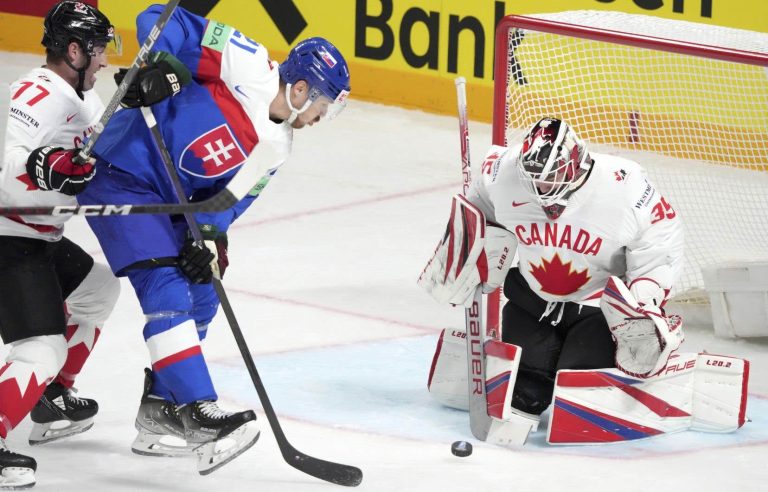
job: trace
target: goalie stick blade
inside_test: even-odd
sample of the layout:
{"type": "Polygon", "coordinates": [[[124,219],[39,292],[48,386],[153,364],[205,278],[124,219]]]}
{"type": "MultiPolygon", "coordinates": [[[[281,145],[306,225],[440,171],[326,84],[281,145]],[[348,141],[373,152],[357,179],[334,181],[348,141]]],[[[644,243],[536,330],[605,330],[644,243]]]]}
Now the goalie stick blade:
{"type": "Polygon", "coordinates": [[[291,448],[282,454],[286,462],[298,470],[322,480],[339,485],[353,487],[360,485],[363,478],[363,472],[358,468],[353,466],[336,463],[323,460],[304,454],[291,447],[291,448]]]}

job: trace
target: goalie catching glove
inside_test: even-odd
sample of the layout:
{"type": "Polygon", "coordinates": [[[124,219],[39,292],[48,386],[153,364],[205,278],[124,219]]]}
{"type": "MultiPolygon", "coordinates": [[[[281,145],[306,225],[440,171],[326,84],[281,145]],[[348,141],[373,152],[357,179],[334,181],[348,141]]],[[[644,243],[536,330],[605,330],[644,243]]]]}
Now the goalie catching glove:
{"type": "Polygon", "coordinates": [[[678,316],[665,316],[659,307],[654,304],[641,305],[630,291],[619,278],[613,276],[609,278],[600,302],[600,306],[616,344],[616,355],[615,360],[617,368],[626,373],[635,377],[646,378],[660,373],[666,366],[670,356],[683,342],[682,319],[678,316]]]}
{"type": "Polygon", "coordinates": [[[459,305],[471,305],[474,288],[481,283],[484,294],[492,292],[502,284],[511,265],[517,246],[517,241],[514,235],[503,227],[487,224],[483,212],[461,195],[453,196],[451,215],[444,236],[418,279],[418,285],[424,289],[438,302],[459,305]]]}

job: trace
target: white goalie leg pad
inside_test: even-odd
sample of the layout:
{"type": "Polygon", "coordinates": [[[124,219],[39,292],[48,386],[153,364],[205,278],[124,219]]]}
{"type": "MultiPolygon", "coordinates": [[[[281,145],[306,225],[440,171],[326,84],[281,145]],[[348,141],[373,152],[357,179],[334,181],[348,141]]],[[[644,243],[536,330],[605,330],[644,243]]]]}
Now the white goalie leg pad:
{"type": "Polygon", "coordinates": [[[738,358],[708,354],[698,354],[696,361],[693,388],[692,421],[691,430],[706,432],[725,433],[734,431],[743,426],[746,421],[747,392],[749,375],[749,361],[738,358]]]}
{"type": "MultiPolygon", "coordinates": [[[[465,411],[469,409],[468,394],[466,344],[466,332],[460,329],[444,329],[439,336],[429,375],[428,389],[433,398],[445,406],[465,411]]],[[[510,415],[512,394],[518,369],[522,348],[493,339],[484,342],[487,405],[489,416],[504,419],[510,415]]]]}
{"type": "Polygon", "coordinates": [[[550,444],[594,444],[643,439],[685,430],[712,432],[731,432],[742,426],[746,420],[745,414],[749,363],[743,359],[706,354],[684,353],[673,356],[661,374],[648,378],[631,377],[616,369],[584,370],[560,370],[557,375],[547,439],[550,444]]]}
{"type": "Polygon", "coordinates": [[[484,293],[492,292],[502,284],[513,261],[517,245],[515,235],[500,226],[486,226],[484,213],[462,195],[454,195],[452,202],[451,215],[444,236],[420,276],[417,283],[440,303],[471,306],[474,290],[477,285],[482,284],[484,293]]]}
{"type": "Polygon", "coordinates": [[[677,316],[664,316],[659,309],[651,306],[640,306],[623,282],[613,275],[607,283],[600,301],[600,306],[616,344],[616,366],[628,375],[639,377],[649,377],[660,373],[665,367],[670,356],[684,340],[681,317],[677,316]]]}
{"type": "Polygon", "coordinates": [[[427,385],[431,396],[441,404],[453,408],[465,411],[469,411],[467,378],[466,334],[464,330],[456,329],[443,329],[438,340],[430,371],[427,385]]]}
{"type": "MultiPolygon", "coordinates": [[[[486,441],[500,445],[523,445],[531,431],[537,430],[539,418],[516,410],[511,407],[511,400],[522,351],[520,347],[492,339],[484,342],[485,356],[486,393],[487,411],[492,420],[486,441]]],[[[428,389],[433,398],[443,405],[465,411],[469,411],[468,392],[466,346],[465,330],[455,329],[444,329],[439,337],[429,376],[428,389]]]]}

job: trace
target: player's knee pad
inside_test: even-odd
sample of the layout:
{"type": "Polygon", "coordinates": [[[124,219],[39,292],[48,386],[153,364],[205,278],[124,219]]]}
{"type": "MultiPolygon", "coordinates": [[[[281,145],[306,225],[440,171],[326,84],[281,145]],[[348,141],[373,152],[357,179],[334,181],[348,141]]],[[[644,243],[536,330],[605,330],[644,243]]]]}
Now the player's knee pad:
{"type": "Polygon", "coordinates": [[[106,265],[99,263],[94,263],[89,273],[85,278],[66,300],[67,309],[73,318],[90,321],[101,328],[104,323],[111,313],[118,299],[120,291],[120,282],[106,265]]]}
{"type": "Polygon", "coordinates": [[[43,373],[37,375],[43,379],[47,379],[55,377],[64,365],[67,355],[67,343],[64,335],[47,335],[27,338],[11,344],[11,348],[7,357],[7,362],[19,362],[33,365],[43,373]]]}
{"type": "Polygon", "coordinates": [[[129,271],[128,276],[133,286],[144,313],[148,316],[160,313],[191,313],[193,304],[188,282],[176,268],[170,267],[159,267],[157,268],[134,270],[129,271]]]}
{"type": "Polygon", "coordinates": [[[219,299],[211,283],[207,284],[196,284],[190,285],[190,290],[192,297],[193,304],[191,314],[198,328],[199,333],[202,329],[201,340],[205,335],[205,330],[216,314],[219,304],[219,299]]]}

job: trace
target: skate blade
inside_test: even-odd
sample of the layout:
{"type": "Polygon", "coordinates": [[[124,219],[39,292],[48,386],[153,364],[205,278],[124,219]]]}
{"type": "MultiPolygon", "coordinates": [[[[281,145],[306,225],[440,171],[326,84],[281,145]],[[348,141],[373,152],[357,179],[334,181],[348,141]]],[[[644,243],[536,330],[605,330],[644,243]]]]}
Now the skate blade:
{"type": "Polygon", "coordinates": [[[42,424],[38,423],[34,423],[28,441],[31,446],[43,444],[82,433],[90,429],[93,425],[93,417],[79,421],[61,420],[42,424]]]}
{"type": "Polygon", "coordinates": [[[0,475],[0,490],[17,490],[26,489],[35,486],[35,480],[34,469],[23,467],[5,467],[0,475]]]}
{"type": "Polygon", "coordinates": [[[260,436],[260,432],[255,425],[250,427],[247,422],[226,436],[216,441],[209,442],[196,447],[195,452],[198,457],[198,472],[202,475],[206,475],[211,473],[228,463],[253,446],[260,436]]]}
{"type": "Polygon", "coordinates": [[[139,433],[133,442],[131,448],[133,453],[144,456],[165,457],[188,457],[192,455],[194,447],[188,446],[184,440],[173,436],[162,434],[152,434],[139,431],[139,433]]]}

